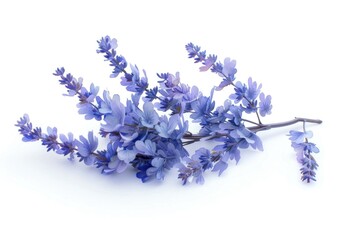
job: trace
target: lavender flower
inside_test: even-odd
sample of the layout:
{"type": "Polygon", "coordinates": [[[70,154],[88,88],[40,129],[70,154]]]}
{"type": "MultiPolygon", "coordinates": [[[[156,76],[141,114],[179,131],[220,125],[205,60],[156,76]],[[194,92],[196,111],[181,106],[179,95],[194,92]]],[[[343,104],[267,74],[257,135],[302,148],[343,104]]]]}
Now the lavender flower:
{"type": "Polygon", "coordinates": [[[62,142],[62,145],[61,143],[58,150],[57,148],[57,153],[65,156],[70,155],[68,159],[69,160],[73,160],[74,158],[74,153],[76,149],[75,141],[74,138],[73,133],[68,133],[68,138],[66,135],[62,134],[59,135],[59,137],[62,142]]]}
{"type": "Polygon", "coordinates": [[[62,66],[62,68],[57,68],[55,71],[54,76],[60,76],[61,78],[59,81],[61,85],[65,85],[65,86],[67,89],[68,94],[65,95],[67,96],[73,96],[75,95],[81,90],[82,86],[82,80],[81,78],[78,80],[75,78],[69,73],[65,76],[65,70],[62,66]]]}
{"type": "Polygon", "coordinates": [[[236,67],[235,69],[236,64],[236,60],[232,60],[229,58],[225,58],[223,68],[221,73],[220,73],[221,75],[226,77],[228,80],[233,81],[235,79],[235,75],[237,71],[236,67]]]}
{"type": "Polygon", "coordinates": [[[102,131],[104,131],[108,133],[119,131],[119,129],[123,126],[125,118],[125,108],[123,104],[122,104],[120,100],[120,96],[116,94],[111,98],[106,93],[106,102],[104,101],[101,108],[102,112],[106,113],[104,118],[105,124],[102,124],[102,131]]]}
{"type": "Polygon", "coordinates": [[[217,60],[217,56],[215,55],[209,55],[209,57],[205,59],[205,61],[203,63],[204,66],[200,67],[200,71],[206,71],[212,67],[217,60]]]}
{"type": "Polygon", "coordinates": [[[191,158],[186,158],[185,157],[184,162],[188,164],[187,165],[186,167],[183,163],[179,164],[179,174],[178,178],[179,178],[183,181],[183,185],[192,180],[188,179],[191,177],[194,178],[196,183],[199,184],[203,184],[204,182],[203,172],[202,165],[199,160],[189,159],[191,158]]]}
{"type": "Polygon", "coordinates": [[[141,169],[140,173],[138,177],[142,179],[149,180],[152,176],[159,180],[163,180],[165,175],[165,170],[171,169],[174,165],[180,161],[181,153],[176,149],[175,145],[171,143],[159,142],[157,146],[153,141],[147,140],[143,142],[138,140],[135,144],[136,148],[139,152],[141,154],[148,157],[151,164],[145,170],[141,169]]]}
{"type": "Polygon", "coordinates": [[[117,47],[117,41],[116,39],[112,39],[108,36],[102,38],[98,41],[99,47],[97,51],[97,53],[103,53],[105,58],[105,61],[109,61],[110,62],[110,66],[114,67],[113,70],[112,75],[111,73],[110,77],[113,78],[117,77],[120,73],[125,72],[125,68],[127,67],[127,63],[126,59],[122,56],[117,54],[115,50],[117,47]]]}
{"type": "Polygon", "coordinates": [[[182,180],[182,184],[185,185],[189,182],[189,178],[192,176],[193,172],[193,170],[187,167],[182,163],[181,162],[178,166],[178,170],[179,174],[178,173],[178,178],[182,180]]]}
{"type": "Polygon", "coordinates": [[[202,96],[196,101],[192,102],[191,106],[194,112],[190,115],[191,118],[195,120],[193,121],[199,122],[203,122],[204,120],[205,117],[206,119],[209,115],[210,116],[211,111],[213,110],[215,106],[215,102],[212,100],[214,92],[214,90],[213,88],[209,97],[202,96]]]}
{"type": "Polygon", "coordinates": [[[143,111],[141,114],[141,121],[142,125],[149,128],[153,128],[158,122],[159,121],[159,117],[157,113],[154,108],[154,105],[150,102],[146,102],[143,107],[143,111]]]}
{"type": "Polygon", "coordinates": [[[204,171],[209,170],[207,169],[212,169],[213,165],[212,161],[212,157],[209,150],[204,148],[201,148],[197,150],[191,158],[186,157],[182,160],[186,163],[186,166],[182,163],[177,164],[178,170],[179,173],[178,178],[182,180],[183,184],[184,185],[189,182],[190,182],[194,179],[197,184],[203,184],[205,181],[203,175],[204,171]]]}
{"type": "Polygon", "coordinates": [[[156,144],[150,140],[145,140],[147,141],[136,141],[135,145],[137,150],[141,153],[145,155],[151,156],[155,156],[156,154],[156,144]]]}
{"type": "Polygon", "coordinates": [[[194,43],[190,43],[185,46],[185,47],[188,52],[189,59],[190,58],[194,58],[196,64],[197,63],[203,61],[206,59],[206,51],[199,51],[202,49],[198,46],[193,44],[194,43]]]}
{"type": "Polygon", "coordinates": [[[161,101],[155,103],[156,108],[160,110],[165,112],[171,109],[171,114],[177,114],[181,115],[184,113],[193,111],[191,104],[196,101],[201,97],[201,93],[199,92],[198,88],[194,86],[192,87],[189,86],[180,82],[180,76],[178,72],[174,75],[169,73],[162,73],[156,75],[162,80],[158,81],[160,88],[159,93],[162,95],[155,97],[161,101]]]}
{"type": "Polygon", "coordinates": [[[79,114],[83,114],[85,115],[85,119],[90,120],[94,118],[98,121],[102,119],[102,115],[100,111],[99,113],[99,108],[93,104],[94,101],[99,91],[99,87],[95,87],[94,84],[91,84],[89,92],[86,88],[82,87],[79,93],[79,95],[80,103],[76,104],[79,109],[79,114]]]}
{"type": "Polygon", "coordinates": [[[98,48],[97,53],[105,53],[112,49],[116,49],[117,47],[117,41],[116,39],[112,39],[108,36],[106,36],[97,41],[99,45],[99,50],[98,48]]]}
{"type": "Polygon", "coordinates": [[[76,105],[79,109],[79,114],[85,114],[85,119],[89,120],[94,118],[99,121],[102,119],[102,114],[99,110],[99,106],[97,106],[93,103],[95,98],[99,104],[101,98],[97,96],[100,87],[96,87],[93,83],[90,87],[90,92],[82,84],[83,80],[82,78],[76,79],[70,74],[64,75],[66,69],[62,68],[58,68],[53,75],[60,76],[61,79],[59,79],[60,84],[66,86],[68,94],[65,94],[65,96],[73,96],[77,95],[79,99],[79,103],[76,105]]]}
{"type": "Polygon", "coordinates": [[[151,167],[149,167],[146,171],[146,175],[149,176],[154,176],[159,180],[164,180],[165,172],[165,166],[164,168],[165,163],[165,159],[161,157],[156,157],[151,160],[151,167]]]}
{"type": "Polygon", "coordinates": [[[245,93],[245,96],[247,100],[252,101],[256,99],[259,95],[262,87],[262,84],[257,85],[257,82],[252,80],[251,76],[248,80],[248,87],[245,93]]]}
{"type": "Polygon", "coordinates": [[[187,50],[189,54],[189,58],[194,58],[195,62],[196,63],[201,62],[204,66],[200,67],[200,71],[206,71],[211,68],[211,71],[217,74],[221,77],[223,78],[223,80],[216,89],[217,90],[221,90],[225,87],[231,84],[232,84],[235,79],[235,75],[237,71],[238,70],[234,67],[236,66],[236,61],[229,58],[225,58],[224,63],[218,62],[216,62],[217,58],[216,54],[215,56],[210,54],[207,58],[206,55],[206,51],[200,51],[201,48],[191,43],[190,42],[187,46],[186,44],[186,50],[187,50]]]}
{"type": "Polygon", "coordinates": [[[229,58],[219,61],[217,55],[209,54],[199,46],[192,43],[185,45],[189,58],[200,64],[200,72],[210,71],[221,78],[209,94],[203,94],[198,87],[189,85],[181,81],[179,72],[173,73],[158,73],[157,86],[151,86],[151,81],[144,70],[140,71],[137,65],[128,63],[124,56],[117,52],[117,40],[106,35],[97,41],[98,45],[97,53],[102,54],[112,69],[110,77],[119,77],[121,85],[133,95],[122,104],[119,94],[111,95],[109,91],[100,92],[100,88],[92,84],[86,89],[82,78],[76,78],[71,74],[65,72],[65,67],[57,68],[53,74],[58,78],[59,82],[66,90],[65,96],[76,96],[78,100],[77,106],[79,114],[84,115],[85,119],[100,121],[100,135],[106,143],[106,149],[98,150],[98,140],[93,131],[89,131],[87,137],[81,136],[76,140],[73,133],[59,134],[57,127],[48,127],[45,133],[41,128],[33,126],[28,115],[24,114],[15,124],[24,142],[40,141],[48,151],[67,156],[69,160],[79,159],[87,165],[98,167],[104,175],[124,172],[130,167],[134,168],[136,177],[145,182],[152,180],[164,180],[167,172],[175,167],[179,170],[178,177],[184,185],[190,182],[204,183],[207,172],[215,172],[220,176],[229,166],[228,161],[235,160],[237,164],[241,158],[241,151],[250,148],[263,152],[263,145],[258,132],[303,122],[305,131],[290,131],[290,139],[301,167],[302,181],[314,182],[318,165],[312,155],[320,151],[315,145],[307,140],[312,137],[312,132],[305,130],[305,123],[321,123],[320,120],[298,118],[285,122],[266,124],[262,123],[261,118],[272,113],[271,96],[262,92],[262,85],[249,78],[246,84],[236,80],[236,61],[229,58]],[[191,156],[185,146],[204,140],[218,142],[212,150],[202,147],[196,150],[191,156]],[[222,105],[215,104],[215,90],[219,91],[228,86],[232,86],[233,91],[222,105]],[[190,133],[188,117],[198,128],[198,132],[190,133]]]}
{"type": "MultiPolygon", "coordinates": [[[[219,172],[218,174],[220,177],[222,173],[227,169],[228,165],[228,164],[225,160],[221,160],[219,161],[215,164],[213,170],[211,171],[215,172],[219,172]]],[[[226,157],[225,158],[226,160],[226,157]]]]}
{"type": "Polygon", "coordinates": [[[221,66],[223,65],[218,64],[217,67],[213,67],[212,70],[214,72],[219,74],[219,76],[223,76],[224,77],[221,83],[216,88],[217,91],[219,91],[223,89],[223,88],[232,84],[235,79],[236,68],[235,67],[236,62],[235,60],[231,61],[228,57],[227,59],[225,59],[224,67],[221,66]]]}
{"type": "Polygon", "coordinates": [[[107,151],[105,152],[105,156],[107,160],[107,164],[103,167],[102,174],[120,173],[124,172],[127,168],[130,162],[135,159],[136,153],[136,152],[132,150],[118,149],[115,143],[109,143],[107,147],[107,151]]]}
{"type": "Polygon", "coordinates": [[[247,88],[246,85],[245,85],[240,82],[236,82],[234,90],[235,90],[235,93],[230,95],[230,99],[234,100],[235,103],[237,103],[241,101],[244,97],[246,92],[247,92],[247,88]]]}
{"type": "Polygon", "coordinates": [[[83,162],[87,165],[92,165],[95,163],[96,159],[95,150],[96,150],[98,145],[98,141],[96,137],[94,137],[93,132],[89,132],[88,135],[88,139],[82,136],[80,136],[80,141],[78,140],[75,141],[75,145],[77,146],[78,150],[77,156],[80,158],[80,161],[85,161],[83,162]]]}
{"type": "Polygon", "coordinates": [[[156,99],[157,98],[158,88],[159,87],[155,87],[149,90],[145,93],[147,95],[142,99],[145,101],[152,101],[156,99]]]}
{"type": "Polygon", "coordinates": [[[249,78],[248,81],[248,86],[246,89],[243,100],[242,101],[243,106],[243,110],[248,113],[252,113],[256,112],[257,114],[258,106],[257,108],[258,103],[257,99],[260,93],[260,92],[262,85],[261,83],[258,87],[256,81],[252,81],[252,78],[249,78]]]}
{"type": "Polygon", "coordinates": [[[313,137],[313,133],[310,131],[303,131],[305,132],[291,130],[289,133],[290,138],[288,139],[293,143],[299,144],[303,142],[307,139],[313,137]]]}
{"type": "Polygon", "coordinates": [[[218,172],[218,176],[222,176],[221,175],[228,167],[228,162],[227,164],[229,157],[229,153],[221,151],[214,151],[212,154],[212,161],[216,162],[212,170],[212,172],[218,172]]]}
{"type": "Polygon", "coordinates": [[[197,150],[196,150],[194,154],[191,159],[198,161],[201,165],[201,166],[204,171],[210,169],[212,169],[213,165],[212,160],[212,156],[209,150],[205,148],[201,148],[197,150]]]}
{"type": "Polygon", "coordinates": [[[265,94],[263,93],[261,93],[260,96],[259,111],[261,116],[264,117],[271,114],[272,107],[271,102],[271,96],[269,95],[265,97],[265,94]]]}
{"type": "Polygon", "coordinates": [[[19,133],[24,136],[23,137],[22,139],[24,142],[35,141],[40,140],[42,137],[42,133],[41,128],[37,128],[33,129],[32,124],[30,121],[28,114],[24,114],[24,116],[14,125],[17,127],[19,127],[19,133]]]}
{"type": "Polygon", "coordinates": [[[174,114],[176,115],[172,115],[168,120],[167,116],[164,116],[160,118],[160,120],[159,124],[155,126],[155,128],[157,131],[160,137],[166,138],[170,138],[173,135],[174,131],[178,124],[180,120],[180,118],[178,114],[174,114]]]}
{"type": "Polygon", "coordinates": [[[316,181],[316,172],[318,165],[312,154],[313,153],[318,153],[319,151],[315,144],[309,142],[308,139],[312,137],[313,133],[310,131],[305,131],[303,132],[299,131],[295,131],[291,130],[289,136],[292,143],[292,147],[293,147],[296,153],[298,162],[302,165],[300,171],[302,175],[301,180],[309,183],[311,181],[316,181]]]}
{"type": "Polygon", "coordinates": [[[49,134],[44,134],[42,140],[42,145],[44,145],[47,147],[47,151],[53,150],[55,151],[59,149],[59,146],[57,140],[57,128],[53,127],[55,128],[48,127],[47,129],[47,133],[49,134]]]}
{"type": "Polygon", "coordinates": [[[141,95],[143,92],[147,90],[148,86],[148,81],[147,76],[145,71],[143,71],[144,77],[140,77],[140,75],[139,70],[137,66],[130,65],[132,72],[129,76],[129,74],[125,74],[125,76],[121,77],[121,85],[126,86],[126,89],[131,92],[134,92],[141,95]]]}

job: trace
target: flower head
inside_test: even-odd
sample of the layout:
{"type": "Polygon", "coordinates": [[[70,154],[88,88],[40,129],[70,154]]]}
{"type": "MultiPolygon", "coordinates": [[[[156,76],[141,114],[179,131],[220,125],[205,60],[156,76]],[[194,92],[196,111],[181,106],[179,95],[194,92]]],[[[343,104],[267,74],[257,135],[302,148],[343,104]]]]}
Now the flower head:
{"type": "Polygon", "coordinates": [[[80,103],[76,104],[79,109],[79,114],[83,114],[85,115],[85,119],[89,120],[94,118],[98,121],[102,119],[102,114],[103,113],[99,112],[99,108],[94,105],[93,103],[95,99],[97,96],[99,89],[99,87],[95,87],[93,83],[92,85],[91,83],[90,90],[89,92],[85,87],[82,87],[79,93],[79,99],[80,103]]]}
{"type": "Polygon", "coordinates": [[[288,139],[293,143],[299,144],[302,143],[307,138],[312,138],[313,134],[312,131],[304,131],[306,132],[291,130],[289,133],[290,138],[288,139]]]}
{"type": "Polygon", "coordinates": [[[123,126],[125,118],[125,108],[123,104],[121,103],[119,95],[115,94],[112,99],[110,97],[106,97],[106,102],[104,101],[102,105],[103,112],[108,112],[106,113],[104,118],[105,124],[102,124],[102,130],[109,133],[119,131],[119,129],[123,126]]]}
{"type": "Polygon", "coordinates": [[[289,136],[292,143],[292,147],[293,147],[296,153],[296,157],[298,162],[302,165],[300,171],[302,175],[301,180],[309,183],[311,181],[316,181],[316,172],[318,165],[315,159],[312,154],[320,152],[316,145],[307,140],[313,136],[312,131],[305,131],[303,132],[299,131],[295,131],[291,130],[289,136]]]}
{"type": "Polygon", "coordinates": [[[232,81],[234,80],[234,75],[236,74],[237,70],[235,67],[236,65],[236,60],[232,60],[229,58],[225,58],[223,67],[222,74],[226,76],[226,77],[232,81]]]}
{"type": "Polygon", "coordinates": [[[149,176],[155,176],[157,180],[164,180],[165,172],[165,166],[164,168],[165,163],[165,159],[161,157],[156,157],[151,160],[151,167],[149,167],[146,171],[146,175],[149,176]]]}
{"type": "Polygon", "coordinates": [[[211,111],[213,110],[215,106],[215,102],[212,100],[214,91],[214,89],[213,88],[209,97],[202,96],[196,101],[192,102],[191,106],[194,112],[189,116],[193,119],[194,119],[194,121],[200,122],[202,121],[209,116],[210,116],[211,111]]]}
{"type": "Polygon", "coordinates": [[[158,122],[159,121],[159,117],[157,113],[154,108],[154,105],[150,102],[145,102],[143,106],[143,112],[140,113],[142,125],[149,128],[153,128],[158,122]]]}
{"type": "Polygon", "coordinates": [[[32,124],[28,115],[29,114],[23,114],[25,115],[16,122],[18,123],[14,125],[17,127],[19,127],[19,133],[24,136],[23,137],[22,139],[24,142],[35,141],[40,140],[42,137],[42,133],[41,128],[37,128],[33,129],[32,124]]]}
{"type": "Polygon", "coordinates": [[[110,50],[112,49],[116,49],[117,47],[117,41],[114,37],[112,40],[109,36],[104,36],[106,37],[103,37],[99,40],[97,41],[99,45],[99,47],[97,51],[97,53],[105,53],[110,50]]]}
{"type": "Polygon", "coordinates": [[[76,96],[78,100],[78,113],[84,115],[85,119],[101,121],[100,134],[106,142],[106,149],[98,150],[98,140],[93,131],[75,140],[73,133],[58,134],[56,127],[48,127],[46,132],[42,132],[41,128],[33,127],[27,113],[15,124],[24,141],[40,141],[48,150],[66,156],[71,160],[76,157],[87,165],[93,165],[101,170],[102,174],[122,173],[130,166],[136,169],[136,177],[145,182],[152,179],[163,180],[167,171],[176,166],[179,172],[178,176],[184,184],[194,181],[199,184],[204,184],[204,174],[207,170],[217,172],[219,176],[227,169],[229,160],[240,161],[242,151],[250,147],[262,151],[263,146],[257,132],[285,126],[300,122],[304,122],[304,131],[290,131],[290,139],[298,161],[301,165],[301,180],[309,182],[315,180],[318,165],[312,155],[320,150],[308,140],[313,133],[305,131],[305,122],[322,123],[318,120],[301,118],[290,121],[270,124],[263,124],[260,118],[272,113],[271,96],[261,92],[262,85],[249,78],[247,84],[236,82],[236,61],[229,58],[219,61],[216,55],[208,53],[192,43],[186,45],[188,56],[201,65],[199,71],[208,71],[209,69],[219,77],[221,82],[215,85],[208,96],[202,94],[199,88],[181,82],[179,71],[173,74],[168,72],[158,73],[157,86],[150,86],[145,70],[140,71],[137,65],[128,63],[125,57],[117,53],[117,40],[106,36],[97,41],[98,47],[96,51],[102,55],[111,67],[111,78],[120,77],[120,83],[131,95],[124,106],[118,94],[112,95],[107,90],[99,97],[99,88],[92,83],[89,88],[84,87],[82,78],[76,78],[62,67],[56,69],[53,74],[66,89],[66,96],[76,96]],[[231,84],[233,92],[223,104],[215,106],[214,91],[223,89],[231,84]],[[219,142],[211,151],[203,146],[190,155],[185,146],[205,140],[219,142]],[[198,133],[190,132],[189,121],[185,117],[190,117],[198,126],[198,133]],[[161,117],[157,110],[164,112],[161,117]]]}
{"type": "Polygon", "coordinates": [[[117,145],[114,143],[109,143],[107,146],[107,150],[105,154],[106,160],[107,158],[107,163],[104,167],[102,171],[103,174],[120,173],[124,172],[127,168],[130,162],[135,159],[137,153],[133,150],[122,149],[118,149],[117,145]]]}
{"type": "Polygon", "coordinates": [[[164,138],[170,138],[172,135],[179,121],[180,121],[178,113],[174,115],[172,115],[169,119],[165,116],[161,117],[160,120],[159,125],[156,125],[155,127],[160,136],[164,138]]]}
{"type": "Polygon", "coordinates": [[[206,51],[199,51],[202,49],[198,46],[193,44],[194,43],[190,43],[185,46],[185,47],[188,52],[189,55],[187,56],[190,58],[194,58],[195,62],[195,63],[200,62],[205,60],[206,56],[206,51]]]}
{"type": "Polygon", "coordinates": [[[246,85],[241,83],[242,82],[236,82],[234,90],[235,90],[235,93],[230,95],[230,99],[234,100],[236,104],[237,103],[240,102],[244,97],[247,90],[247,89],[246,85]]]}
{"type": "Polygon", "coordinates": [[[97,149],[98,145],[98,139],[94,136],[92,131],[88,133],[88,137],[87,140],[84,136],[80,136],[80,142],[79,140],[75,140],[75,144],[78,150],[77,156],[80,158],[80,161],[85,161],[83,162],[87,165],[92,165],[95,163],[96,159],[95,150],[97,149]]]}
{"type": "Polygon", "coordinates": [[[212,170],[214,172],[218,172],[219,177],[227,168],[228,166],[227,160],[228,158],[228,154],[222,154],[222,156],[220,155],[221,156],[219,161],[217,161],[212,170]]]}
{"type": "Polygon", "coordinates": [[[43,138],[42,139],[42,145],[44,145],[47,147],[47,151],[53,150],[55,151],[59,149],[59,144],[57,141],[57,129],[55,126],[54,128],[48,127],[47,130],[47,134],[44,134],[43,138]]]}
{"type": "Polygon", "coordinates": [[[251,101],[255,100],[259,95],[262,87],[262,84],[257,85],[257,82],[252,80],[251,76],[248,80],[248,87],[246,92],[245,93],[246,98],[251,101]]]}
{"type": "Polygon", "coordinates": [[[263,93],[261,93],[260,96],[259,111],[261,116],[263,117],[271,114],[272,107],[271,102],[271,96],[269,95],[265,97],[265,94],[263,93]]]}
{"type": "Polygon", "coordinates": [[[143,101],[152,101],[156,99],[157,98],[158,88],[159,87],[155,87],[151,89],[150,88],[147,92],[146,90],[145,96],[146,95],[143,99],[143,101]]]}
{"type": "Polygon", "coordinates": [[[126,60],[123,56],[119,55],[116,54],[118,53],[114,50],[117,48],[117,41],[116,39],[112,39],[108,36],[106,36],[97,41],[99,46],[97,53],[103,53],[105,58],[105,61],[109,61],[111,66],[113,67],[113,71],[110,77],[113,78],[117,77],[120,73],[125,73],[125,69],[128,65],[126,60]]]}
{"type": "Polygon", "coordinates": [[[223,77],[223,79],[222,81],[216,89],[217,91],[221,90],[225,87],[231,84],[233,84],[233,82],[235,79],[235,75],[237,71],[236,67],[235,69],[236,64],[236,60],[231,60],[230,58],[226,58],[223,65],[220,63],[213,64],[212,71],[216,73],[221,77],[223,77]]]}
{"type": "Polygon", "coordinates": [[[201,164],[203,170],[211,169],[213,165],[212,161],[211,160],[212,157],[210,151],[207,149],[202,147],[202,148],[199,149],[195,151],[194,155],[190,158],[197,161],[201,164]]]}
{"type": "Polygon", "coordinates": [[[217,56],[215,55],[209,55],[205,60],[203,63],[204,66],[200,67],[200,71],[206,71],[212,67],[213,65],[217,60],[217,56]]]}
{"type": "Polygon", "coordinates": [[[66,135],[62,134],[59,135],[59,137],[62,142],[60,145],[59,149],[57,149],[57,153],[59,154],[63,154],[64,156],[69,155],[70,155],[69,160],[73,160],[74,158],[74,153],[76,149],[75,141],[72,133],[68,133],[68,138],[66,135]]]}

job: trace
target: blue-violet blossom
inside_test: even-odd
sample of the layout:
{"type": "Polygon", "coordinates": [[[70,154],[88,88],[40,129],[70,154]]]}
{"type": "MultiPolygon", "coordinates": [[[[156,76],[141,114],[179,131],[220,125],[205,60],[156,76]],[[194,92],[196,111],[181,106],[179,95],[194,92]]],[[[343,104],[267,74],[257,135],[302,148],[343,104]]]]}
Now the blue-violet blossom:
{"type": "Polygon", "coordinates": [[[167,172],[174,167],[178,169],[178,177],[184,185],[192,181],[200,184],[204,184],[206,172],[216,172],[219,176],[227,169],[233,159],[237,164],[241,158],[241,152],[248,148],[263,151],[263,144],[258,132],[283,127],[300,122],[304,123],[304,131],[290,131],[290,139],[301,167],[302,180],[307,182],[314,181],[318,165],[312,155],[320,150],[308,140],[312,137],[312,131],[305,131],[305,123],[321,123],[321,120],[298,118],[285,122],[269,124],[263,124],[261,118],[271,114],[272,110],[272,97],[262,92],[262,83],[259,84],[250,77],[246,83],[236,79],[237,69],[235,60],[228,58],[221,62],[217,55],[209,54],[199,46],[189,42],[185,47],[189,58],[200,64],[200,72],[210,71],[220,77],[219,83],[215,83],[209,94],[203,94],[197,86],[192,86],[182,82],[179,72],[173,73],[165,72],[157,73],[157,86],[153,86],[145,71],[134,64],[129,64],[125,57],[117,53],[117,40],[106,35],[97,41],[98,45],[97,53],[102,55],[112,69],[110,78],[119,78],[121,85],[133,95],[122,103],[119,94],[111,94],[106,90],[100,92],[100,88],[92,83],[89,88],[85,87],[83,79],[65,71],[64,67],[57,68],[53,74],[66,91],[65,96],[77,97],[78,112],[87,120],[95,120],[100,122],[99,134],[106,144],[106,148],[98,151],[99,141],[92,130],[85,136],[76,137],[71,132],[66,135],[58,132],[57,127],[47,127],[44,133],[40,127],[33,127],[28,115],[24,114],[15,124],[24,142],[40,141],[48,150],[66,156],[69,160],[78,159],[86,164],[100,169],[102,174],[106,175],[123,172],[130,167],[134,168],[136,177],[143,182],[165,179],[167,172]],[[227,87],[233,90],[223,104],[215,104],[215,90],[220,91],[227,87]],[[190,154],[185,146],[201,142],[203,145],[190,154]],[[198,132],[190,132],[189,121],[198,126],[198,132]],[[206,147],[206,141],[214,141],[218,144],[211,149],[206,147]]]}

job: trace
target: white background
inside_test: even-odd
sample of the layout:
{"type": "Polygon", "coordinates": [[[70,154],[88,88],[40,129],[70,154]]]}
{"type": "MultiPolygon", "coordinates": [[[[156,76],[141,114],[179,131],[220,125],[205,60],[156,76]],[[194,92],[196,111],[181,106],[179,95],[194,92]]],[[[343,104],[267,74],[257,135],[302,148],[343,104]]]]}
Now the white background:
{"type": "MultiPolygon", "coordinates": [[[[328,239],[360,239],[359,228],[359,150],[358,97],[360,38],[359,33],[360,9],[355,1],[255,1],[246,4],[235,1],[133,1],[120,1],[79,2],[71,1],[1,1],[0,8],[1,127],[0,153],[0,239],[196,239],[328,239]],[[181,186],[174,169],[162,183],[154,181],[143,185],[130,170],[122,175],[104,176],[97,170],[78,163],[70,163],[63,157],[46,151],[39,143],[23,143],[13,123],[26,111],[36,126],[57,126],[60,132],[73,131],[77,136],[98,129],[98,122],[86,121],[77,114],[76,99],[60,96],[64,91],[52,74],[55,68],[63,66],[77,77],[82,76],[87,86],[92,82],[121,95],[124,102],[126,96],[117,79],[108,79],[111,69],[95,51],[97,47],[96,40],[106,34],[118,39],[119,51],[131,62],[146,70],[152,84],[156,83],[156,73],[181,71],[182,82],[198,85],[206,95],[214,85],[219,84],[219,79],[211,73],[198,73],[198,66],[188,59],[183,45],[191,41],[216,54],[222,59],[226,57],[237,59],[238,80],[246,81],[249,76],[263,84],[263,91],[273,96],[273,114],[263,121],[270,122],[289,120],[296,116],[324,119],[324,124],[307,126],[314,132],[313,140],[322,150],[316,157],[319,164],[318,181],[314,185],[300,182],[299,166],[285,134],[292,128],[287,128],[261,133],[265,152],[243,151],[239,165],[232,164],[220,178],[211,173],[205,174],[206,182],[203,186],[194,185],[181,186]]],[[[223,93],[216,93],[215,99],[225,99],[232,90],[228,89],[223,93]]]]}

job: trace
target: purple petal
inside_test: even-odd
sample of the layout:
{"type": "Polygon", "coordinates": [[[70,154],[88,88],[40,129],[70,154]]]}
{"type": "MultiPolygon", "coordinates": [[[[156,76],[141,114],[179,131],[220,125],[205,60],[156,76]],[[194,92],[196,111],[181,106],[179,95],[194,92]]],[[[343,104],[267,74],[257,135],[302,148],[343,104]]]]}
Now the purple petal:
{"type": "Polygon", "coordinates": [[[163,166],[165,160],[163,158],[157,157],[155,158],[151,161],[151,165],[152,165],[157,168],[159,168],[163,166]]]}
{"type": "Polygon", "coordinates": [[[85,158],[84,159],[84,163],[87,165],[93,165],[95,163],[96,157],[93,155],[91,155],[85,158]]]}
{"type": "Polygon", "coordinates": [[[117,153],[117,155],[119,159],[124,161],[124,162],[128,163],[134,160],[136,156],[137,152],[133,150],[119,150],[117,153]]]}
{"type": "Polygon", "coordinates": [[[118,173],[121,173],[125,171],[128,165],[127,163],[123,161],[119,161],[119,163],[116,169],[117,174],[118,173]]]}
{"type": "Polygon", "coordinates": [[[147,154],[153,156],[156,154],[156,144],[153,142],[149,140],[146,140],[145,142],[138,140],[140,141],[136,141],[135,144],[136,149],[145,154],[147,154]]]}
{"type": "Polygon", "coordinates": [[[211,170],[214,172],[219,171],[219,175],[218,173],[219,176],[227,169],[228,165],[226,162],[220,160],[220,161],[215,164],[213,169],[211,170]]]}

